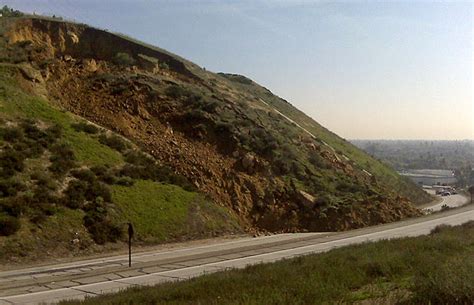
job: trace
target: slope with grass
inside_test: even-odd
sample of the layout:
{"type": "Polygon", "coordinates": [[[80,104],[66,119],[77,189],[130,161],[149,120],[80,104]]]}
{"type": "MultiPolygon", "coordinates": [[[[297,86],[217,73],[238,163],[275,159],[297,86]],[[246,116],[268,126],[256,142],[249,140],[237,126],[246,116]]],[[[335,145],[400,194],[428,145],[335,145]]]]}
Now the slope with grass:
{"type": "Polygon", "coordinates": [[[457,227],[441,226],[436,228],[428,236],[381,241],[336,249],[322,254],[301,257],[273,263],[250,266],[240,270],[233,270],[210,274],[182,282],[167,283],[152,287],[133,288],[114,294],[87,299],[83,301],[64,301],[60,303],[64,305],[81,304],[279,304],[471,304],[474,297],[474,265],[472,259],[474,252],[472,241],[474,237],[474,221],[457,227]]]}
{"type": "MultiPolygon", "coordinates": [[[[10,69],[10,78],[15,80],[18,90],[46,98],[52,106],[73,113],[125,137],[152,156],[160,165],[155,175],[135,167],[147,168],[150,163],[142,158],[128,157],[127,151],[107,151],[109,157],[71,141],[77,158],[86,164],[112,162],[117,170],[131,179],[159,181],[164,174],[168,182],[196,189],[208,198],[190,196],[193,217],[186,217],[209,229],[222,226],[224,213],[236,216],[240,226],[251,231],[289,232],[327,230],[344,230],[421,215],[412,203],[430,200],[429,196],[385,166],[322,127],[289,104],[242,76],[211,73],[184,59],[158,48],[118,35],[79,24],[36,17],[0,18],[1,29],[2,67],[10,69]],[[212,210],[210,218],[200,215],[203,208],[212,210]],[[172,179],[164,168],[172,168],[172,179]]],[[[130,199],[138,203],[134,209],[125,209],[130,217],[140,217],[145,209],[140,202],[151,199],[143,195],[130,199]]],[[[120,146],[115,139],[101,133],[92,137],[95,143],[120,146]]],[[[119,200],[133,190],[112,186],[111,200],[119,200]]],[[[157,227],[144,224],[142,228],[159,240],[169,234],[156,234],[157,227]]],[[[176,221],[180,222],[185,218],[179,204],[165,211],[177,214],[176,221]]],[[[35,116],[43,110],[23,108],[23,113],[35,116]]],[[[64,135],[78,140],[79,135],[65,127],[64,135]]],[[[185,227],[173,228],[186,235],[193,230],[185,227]]],[[[147,189],[147,184],[139,180],[136,185],[147,189]]],[[[165,218],[161,228],[171,228],[165,218]]],[[[167,190],[173,198],[175,191],[167,190]]],[[[152,199],[149,206],[156,206],[152,199]]]]}
{"type": "Polygon", "coordinates": [[[45,99],[26,93],[17,77],[19,66],[0,63],[0,262],[20,263],[32,260],[89,253],[120,247],[126,222],[130,221],[137,227],[137,241],[142,243],[163,242],[239,231],[238,224],[228,212],[214,206],[183,177],[175,174],[168,167],[160,165],[134,145],[121,137],[52,106],[45,99]],[[133,213],[142,208],[142,213],[133,213]]]}

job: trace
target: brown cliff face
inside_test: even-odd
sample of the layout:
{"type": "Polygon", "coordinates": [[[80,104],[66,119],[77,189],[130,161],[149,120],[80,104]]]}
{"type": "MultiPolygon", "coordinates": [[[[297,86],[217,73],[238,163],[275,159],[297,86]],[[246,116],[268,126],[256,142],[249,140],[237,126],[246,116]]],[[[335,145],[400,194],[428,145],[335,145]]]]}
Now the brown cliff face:
{"type": "Polygon", "coordinates": [[[67,110],[119,133],[141,146],[162,163],[171,166],[176,172],[185,176],[216,203],[232,210],[239,218],[244,227],[273,231],[342,230],[392,221],[421,214],[407,199],[401,197],[388,185],[384,185],[373,176],[364,172],[361,166],[288,120],[256,96],[228,78],[201,70],[197,66],[164,51],[137,43],[111,33],[81,25],[41,19],[20,19],[11,26],[6,36],[10,45],[25,42],[32,45],[24,69],[40,76],[30,77],[23,75],[31,84],[24,85],[48,96],[50,100],[67,110]]]}

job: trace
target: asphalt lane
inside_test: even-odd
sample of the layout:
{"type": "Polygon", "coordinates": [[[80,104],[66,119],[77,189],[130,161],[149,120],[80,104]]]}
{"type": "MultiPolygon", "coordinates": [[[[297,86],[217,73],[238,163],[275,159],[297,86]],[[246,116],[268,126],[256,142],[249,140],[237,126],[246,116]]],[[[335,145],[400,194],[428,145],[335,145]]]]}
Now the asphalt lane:
{"type": "MultiPolygon", "coordinates": [[[[442,210],[443,206],[446,206],[450,208],[455,208],[460,207],[468,203],[469,202],[469,198],[461,194],[456,194],[452,195],[446,196],[435,195],[440,198],[440,201],[433,205],[427,206],[425,206],[423,210],[427,211],[436,212],[442,210]]],[[[435,192],[430,190],[429,193],[433,195],[435,194],[435,192]]]]}
{"type": "Polygon", "coordinates": [[[209,273],[235,268],[243,268],[248,265],[272,262],[282,259],[326,251],[343,246],[377,240],[428,234],[435,226],[442,224],[458,225],[474,219],[474,206],[467,206],[458,209],[394,223],[339,233],[309,233],[285,234],[254,238],[249,238],[214,244],[160,252],[146,252],[134,255],[132,268],[128,268],[128,257],[124,255],[105,258],[85,260],[71,263],[0,272],[0,304],[27,304],[50,303],[65,299],[83,299],[84,297],[119,291],[132,286],[148,286],[170,281],[183,280],[209,273]]]}

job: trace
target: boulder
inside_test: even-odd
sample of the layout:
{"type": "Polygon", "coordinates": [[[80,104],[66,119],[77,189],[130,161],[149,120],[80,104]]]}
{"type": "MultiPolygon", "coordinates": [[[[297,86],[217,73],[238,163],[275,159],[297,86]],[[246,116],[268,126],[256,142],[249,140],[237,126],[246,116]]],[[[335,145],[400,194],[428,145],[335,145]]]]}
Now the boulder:
{"type": "Polygon", "coordinates": [[[45,81],[44,80],[41,74],[42,73],[37,70],[36,70],[29,65],[21,65],[19,69],[24,78],[35,83],[42,83],[45,81]]]}
{"type": "Polygon", "coordinates": [[[98,68],[96,61],[93,59],[85,59],[83,62],[84,69],[89,72],[95,72],[99,69],[98,68]]]}

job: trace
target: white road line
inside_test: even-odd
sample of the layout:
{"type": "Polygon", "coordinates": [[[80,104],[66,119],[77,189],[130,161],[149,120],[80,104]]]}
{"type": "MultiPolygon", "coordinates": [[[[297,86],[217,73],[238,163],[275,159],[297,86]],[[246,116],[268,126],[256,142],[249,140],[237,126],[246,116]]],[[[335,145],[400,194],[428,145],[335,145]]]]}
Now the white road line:
{"type": "Polygon", "coordinates": [[[408,236],[415,236],[425,234],[437,225],[444,223],[456,224],[460,224],[470,220],[474,220],[474,209],[461,213],[400,227],[349,237],[319,243],[266,253],[212,263],[204,264],[196,266],[182,268],[126,278],[112,281],[107,281],[52,290],[18,295],[0,298],[0,300],[14,302],[24,297],[30,298],[40,297],[43,295],[51,294],[66,293],[70,290],[83,291],[84,294],[92,294],[87,288],[97,288],[101,291],[99,286],[109,284],[109,290],[117,291],[120,287],[124,288],[136,285],[144,285],[146,282],[142,280],[154,277],[169,277],[170,279],[182,279],[194,277],[202,274],[214,272],[228,268],[226,265],[236,268],[244,267],[247,265],[278,260],[294,256],[298,256],[311,253],[327,251],[334,248],[352,244],[362,243],[368,241],[373,241],[381,239],[387,239],[408,236]],[[185,272],[200,269],[203,271],[196,273],[185,272]],[[176,273],[184,273],[188,275],[182,276],[176,276],[176,273]],[[115,287],[113,283],[121,284],[115,287]],[[216,267],[211,269],[208,267],[216,267]],[[136,283],[130,283],[132,281],[136,283]]]}

